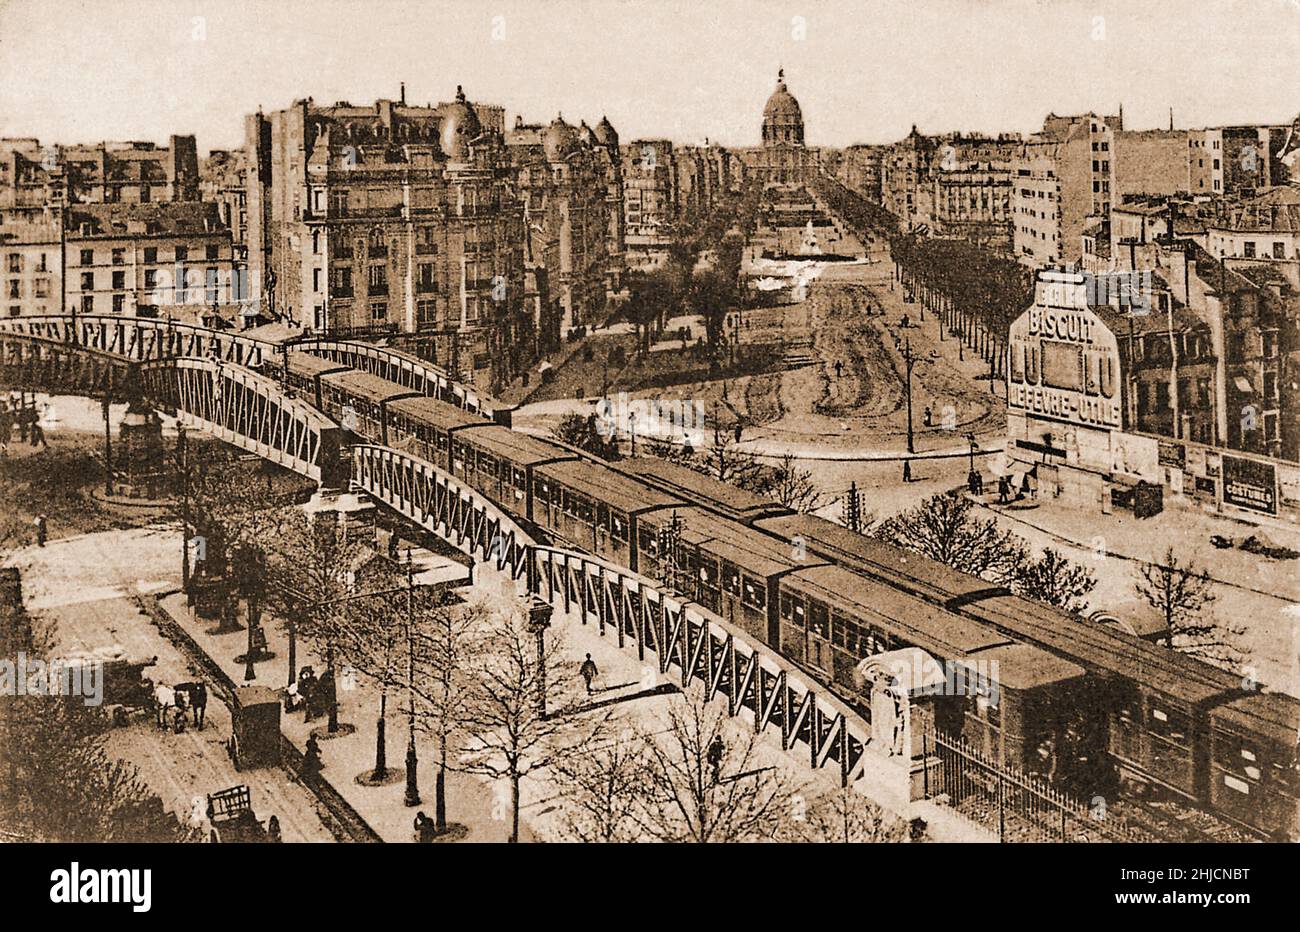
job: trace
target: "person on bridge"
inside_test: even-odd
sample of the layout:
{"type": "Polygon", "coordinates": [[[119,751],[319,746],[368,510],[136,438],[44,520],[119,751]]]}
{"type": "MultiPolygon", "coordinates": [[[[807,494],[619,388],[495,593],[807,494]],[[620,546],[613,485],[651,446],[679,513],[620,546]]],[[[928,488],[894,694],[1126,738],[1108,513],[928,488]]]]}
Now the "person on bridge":
{"type": "Polygon", "coordinates": [[[598,673],[597,667],[592,659],[591,654],[587,653],[586,658],[580,667],[579,671],[585,683],[587,695],[592,695],[592,684],[598,673]]]}

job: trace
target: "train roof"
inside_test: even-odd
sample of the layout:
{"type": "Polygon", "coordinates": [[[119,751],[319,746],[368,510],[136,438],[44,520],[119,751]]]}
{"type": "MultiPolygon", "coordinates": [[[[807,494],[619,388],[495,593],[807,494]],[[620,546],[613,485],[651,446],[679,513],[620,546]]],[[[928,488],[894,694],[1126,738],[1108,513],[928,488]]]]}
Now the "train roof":
{"type": "Polygon", "coordinates": [[[833,565],[824,565],[796,571],[783,579],[782,585],[799,589],[826,601],[831,607],[870,619],[879,619],[909,641],[944,659],[962,658],[990,648],[1013,643],[1009,638],[990,627],[921,601],[886,584],[866,578],[844,567],[833,565]]]}
{"type": "Polygon", "coordinates": [[[845,565],[860,565],[890,581],[944,603],[953,598],[963,599],[981,593],[1004,594],[1007,590],[900,547],[880,541],[815,515],[792,514],[783,516],[767,517],[754,521],[754,525],[788,540],[798,536],[803,538],[808,549],[845,565]]]}
{"type": "Polygon", "coordinates": [[[417,418],[437,428],[444,430],[469,425],[482,425],[491,423],[481,416],[442,401],[425,396],[417,396],[395,400],[389,403],[389,410],[411,417],[417,418]]]}
{"type": "Polygon", "coordinates": [[[348,366],[325,359],[303,351],[291,351],[288,355],[288,364],[290,373],[309,377],[313,377],[318,374],[348,370],[348,366]]]}
{"type": "Polygon", "coordinates": [[[696,503],[736,518],[746,520],[758,517],[789,513],[789,509],[768,498],[724,482],[685,466],[652,456],[622,459],[618,463],[619,469],[633,474],[663,490],[686,498],[696,503]]]}
{"type": "Polygon", "coordinates": [[[1263,735],[1273,742],[1288,748],[1295,747],[1300,741],[1300,700],[1288,694],[1252,692],[1241,696],[1211,711],[1212,721],[1229,725],[1247,733],[1263,735]]]}
{"type": "Polygon", "coordinates": [[[739,522],[696,506],[681,507],[665,507],[643,516],[643,520],[652,521],[661,526],[666,525],[675,512],[681,520],[683,541],[761,577],[766,578],[809,565],[808,561],[798,562],[793,559],[788,546],[774,540],[771,536],[755,530],[739,522]]]}
{"type": "Polygon", "coordinates": [[[1083,667],[1029,644],[1021,643],[1012,643],[997,646],[975,652],[970,659],[982,663],[996,664],[995,680],[1004,687],[1016,690],[1026,690],[1048,685],[1067,682],[1087,676],[1083,667]]]}
{"type": "Polygon", "coordinates": [[[537,473],[585,495],[596,501],[605,503],[629,515],[659,507],[684,504],[681,500],[617,472],[609,467],[584,460],[567,460],[537,466],[537,473]]]}
{"type": "Polygon", "coordinates": [[[555,460],[577,460],[576,455],[564,448],[527,434],[500,425],[488,425],[466,432],[458,433],[455,438],[458,443],[465,443],[508,460],[518,466],[527,466],[555,460]]]}
{"type": "Polygon", "coordinates": [[[321,377],[322,383],[339,388],[377,403],[396,398],[418,395],[415,391],[375,375],[355,369],[348,369],[340,372],[325,373],[321,377]]]}
{"type": "Polygon", "coordinates": [[[1197,705],[1240,690],[1240,678],[1181,653],[1128,634],[1086,622],[1050,605],[1017,596],[1005,596],[977,602],[966,609],[982,621],[998,626],[1025,640],[1030,640],[1079,664],[1123,676],[1181,701],[1197,705]]]}

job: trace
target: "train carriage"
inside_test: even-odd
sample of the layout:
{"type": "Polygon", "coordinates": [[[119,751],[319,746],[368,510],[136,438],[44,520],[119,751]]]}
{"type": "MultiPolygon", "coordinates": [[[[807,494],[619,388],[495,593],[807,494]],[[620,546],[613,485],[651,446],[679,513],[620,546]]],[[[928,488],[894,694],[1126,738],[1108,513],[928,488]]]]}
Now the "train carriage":
{"type": "Polygon", "coordinates": [[[617,462],[615,468],[661,490],[738,522],[747,523],[761,518],[790,514],[790,509],[770,499],[719,480],[690,468],[656,457],[629,457],[617,462]]]}
{"type": "Polygon", "coordinates": [[[761,516],[752,522],[754,526],[793,546],[801,547],[808,553],[848,568],[861,571],[894,587],[947,607],[976,598],[1008,594],[1006,587],[995,585],[894,545],[880,541],[818,516],[805,514],[761,516]]]}
{"type": "Polygon", "coordinates": [[[452,437],[452,473],[489,497],[514,517],[533,522],[533,491],[536,467],[546,464],[578,460],[577,456],[566,449],[531,436],[503,427],[489,425],[470,430],[456,431],[452,437]]]}
{"type": "Polygon", "coordinates": [[[811,668],[843,689],[856,690],[854,672],[862,657],[915,645],[944,662],[980,649],[1012,642],[989,627],[978,625],[936,607],[919,602],[887,586],[839,566],[827,565],[802,569],[782,578],[779,589],[779,649],[787,656],[811,668]]]}
{"type": "Polygon", "coordinates": [[[1088,674],[1082,667],[1027,644],[1011,643],[976,650],[951,662],[958,691],[969,697],[962,705],[961,736],[991,759],[1054,781],[1071,763],[1065,750],[1072,721],[1073,696],[1088,674]]]}
{"type": "Polygon", "coordinates": [[[564,460],[535,467],[533,489],[534,499],[533,520],[536,525],[574,546],[636,571],[635,550],[632,546],[638,516],[648,511],[684,503],[616,472],[606,466],[583,460],[564,460]]]}
{"type": "Polygon", "coordinates": [[[301,351],[292,351],[288,353],[287,363],[288,373],[284,374],[284,362],[279,359],[265,366],[268,374],[278,379],[282,378],[289,388],[299,396],[307,400],[319,410],[324,411],[320,380],[321,376],[352,371],[347,367],[301,351]]]}
{"type": "Polygon", "coordinates": [[[1120,773],[1143,782],[1158,784],[1190,799],[1206,801],[1209,710],[1241,693],[1241,679],[1186,655],[1128,634],[1083,621],[1052,606],[1014,596],[983,600],[963,607],[963,613],[1076,663],[1090,672],[1089,680],[1075,695],[1076,714],[1081,746],[1108,754],[1120,773]]]}
{"type": "Polygon", "coordinates": [[[776,608],[778,580],[786,574],[811,564],[796,560],[788,549],[764,535],[699,507],[665,508],[640,516],[637,540],[637,564],[639,573],[666,582],[670,572],[662,550],[669,538],[664,536],[676,521],[677,556],[674,561],[674,587],[696,602],[738,626],[763,643],[776,646],[778,637],[776,608]]]}
{"type": "Polygon", "coordinates": [[[1235,820],[1279,840],[1295,841],[1300,835],[1300,700],[1285,694],[1252,692],[1214,709],[1210,714],[1211,762],[1209,786],[1209,799],[1214,809],[1235,820]]]}
{"type": "Polygon", "coordinates": [[[414,453],[448,472],[452,472],[451,460],[452,437],[461,430],[487,428],[493,424],[480,416],[435,399],[422,396],[399,398],[386,404],[387,444],[414,453]]]}
{"type": "Polygon", "coordinates": [[[386,433],[386,404],[401,399],[420,397],[417,393],[382,378],[356,370],[322,374],[319,378],[321,409],[350,432],[374,443],[382,443],[386,433]]]}

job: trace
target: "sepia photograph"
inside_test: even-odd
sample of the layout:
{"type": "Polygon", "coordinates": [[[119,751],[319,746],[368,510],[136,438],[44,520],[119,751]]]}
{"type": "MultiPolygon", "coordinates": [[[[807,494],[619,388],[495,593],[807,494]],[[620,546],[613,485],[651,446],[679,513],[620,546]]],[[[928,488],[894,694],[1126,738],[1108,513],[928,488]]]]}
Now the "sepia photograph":
{"type": "MultiPolygon", "coordinates": [[[[1066,871],[1087,888],[1080,907],[1262,905],[1300,820],[1300,0],[0,0],[0,856],[32,874],[13,891],[40,907],[192,916],[188,878],[213,871],[236,889],[294,889],[301,870],[320,906],[373,883],[446,884],[470,863],[486,897],[510,876],[600,871],[601,845],[623,845],[649,878],[673,862],[722,886],[767,875],[768,853],[841,872],[1002,873],[1055,910],[1066,871]],[[732,845],[734,864],[682,861],[652,843],[732,845]],[[328,843],[451,845],[424,853],[328,843]]],[[[952,892],[987,897],[1000,885],[986,876],[952,892]]]]}

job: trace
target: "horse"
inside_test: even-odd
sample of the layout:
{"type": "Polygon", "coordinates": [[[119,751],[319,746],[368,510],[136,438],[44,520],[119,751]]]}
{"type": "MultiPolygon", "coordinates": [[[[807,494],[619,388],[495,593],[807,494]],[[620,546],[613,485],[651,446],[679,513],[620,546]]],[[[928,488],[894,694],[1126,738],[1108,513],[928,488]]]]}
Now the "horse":
{"type": "Polygon", "coordinates": [[[175,692],[184,696],[187,704],[192,711],[195,727],[201,730],[204,724],[207,699],[207,691],[206,684],[200,681],[178,684],[172,688],[175,692]]]}

